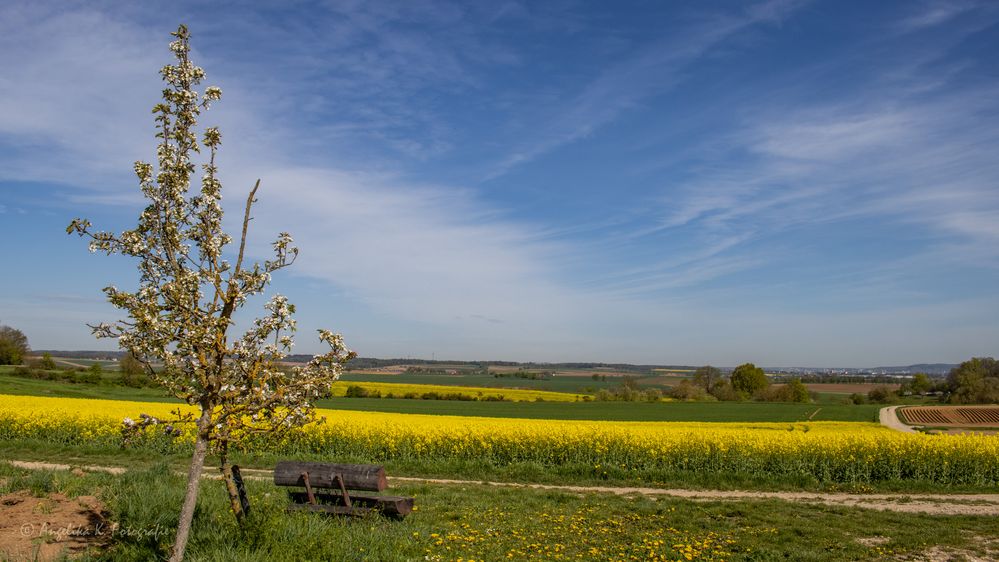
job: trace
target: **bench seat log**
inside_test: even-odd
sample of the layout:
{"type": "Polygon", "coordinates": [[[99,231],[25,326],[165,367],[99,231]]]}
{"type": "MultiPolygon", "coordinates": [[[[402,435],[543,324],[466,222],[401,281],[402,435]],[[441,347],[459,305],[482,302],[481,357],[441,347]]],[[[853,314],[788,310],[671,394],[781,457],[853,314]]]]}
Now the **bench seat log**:
{"type": "Polygon", "coordinates": [[[380,495],[362,492],[379,492],[387,489],[387,481],[384,469],[381,465],[366,465],[295,461],[280,461],[274,469],[274,485],[304,487],[305,491],[289,491],[289,497],[294,503],[288,507],[288,511],[308,511],[339,515],[361,515],[372,512],[378,512],[387,516],[402,519],[414,510],[414,498],[410,497],[380,495]]]}
{"type": "Polygon", "coordinates": [[[298,461],[280,461],[274,469],[274,484],[280,486],[305,486],[303,473],[308,473],[310,482],[312,488],[335,488],[340,486],[335,480],[335,475],[341,475],[345,488],[352,490],[383,491],[388,487],[384,467],[376,465],[339,464],[298,461]]]}
{"type": "Polygon", "coordinates": [[[319,504],[292,504],[287,507],[287,512],[297,512],[302,511],[323,513],[333,515],[355,516],[359,517],[371,512],[378,511],[374,508],[368,507],[349,507],[341,505],[319,504]]]}
{"type": "MultiPolygon", "coordinates": [[[[351,507],[344,505],[343,497],[338,494],[328,493],[315,493],[317,504],[310,506],[315,508],[340,507],[345,510],[356,509],[362,510],[362,512],[376,510],[386,515],[397,517],[404,517],[412,512],[414,504],[414,498],[410,497],[376,495],[372,494],[354,493],[349,494],[352,503],[351,507]]],[[[289,492],[289,497],[296,503],[292,506],[296,509],[309,505],[307,494],[303,492],[289,492]]],[[[332,513],[339,511],[325,510],[332,513]]]]}

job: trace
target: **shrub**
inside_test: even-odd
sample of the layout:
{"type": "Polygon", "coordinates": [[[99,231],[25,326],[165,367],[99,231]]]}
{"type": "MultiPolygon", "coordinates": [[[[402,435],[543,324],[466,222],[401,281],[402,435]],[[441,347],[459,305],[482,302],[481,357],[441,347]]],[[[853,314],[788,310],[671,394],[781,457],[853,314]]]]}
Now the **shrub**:
{"type": "Polygon", "coordinates": [[[735,368],[730,377],[731,385],[738,391],[744,392],[751,395],[754,395],[766,389],[770,383],[763,369],[757,367],[751,363],[745,363],[735,368]]]}
{"type": "Polygon", "coordinates": [[[793,379],[788,383],[779,387],[771,387],[762,391],[758,394],[758,398],[765,401],[783,402],[807,403],[812,401],[811,395],[803,383],[797,379],[793,379]]]}
{"type": "Polygon", "coordinates": [[[870,402],[877,403],[890,403],[894,401],[897,395],[890,387],[884,386],[878,386],[868,392],[868,398],[870,402]]]}
{"type": "Polygon", "coordinates": [[[76,374],[72,376],[71,382],[75,383],[92,384],[98,384],[102,382],[102,378],[100,374],[96,373],[89,372],[84,374],[76,374]]]}
{"type": "Polygon", "coordinates": [[[47,370],[54,370],[58,368],[50,353],[45,352],[40,359],[33,361],[31,365],[33,368],[47,370]]]}
{"type": "Polygon", "coordinates": [[[361,386],[355,385],[349,385],[345,393],[345,397],[352,398],[364,398],[369,396],[368,390],[361,386]]]}
{"type": "Polygon", "coordinates": [[[710,394],[720,401],[741,401],[747,399],[746,395],[735,390],[727,380],[722,379],[715,382],[712,386],[710,394]]]}
{"type": "Polygon", "coordinates": [[[688,380],[682,380],[677,386],[672,388],[669,393],[670,397],[680,400],[689,400],[693,401],[708,400],[716,400],[716,398],[706,393],[704,389],[688,380]]]}

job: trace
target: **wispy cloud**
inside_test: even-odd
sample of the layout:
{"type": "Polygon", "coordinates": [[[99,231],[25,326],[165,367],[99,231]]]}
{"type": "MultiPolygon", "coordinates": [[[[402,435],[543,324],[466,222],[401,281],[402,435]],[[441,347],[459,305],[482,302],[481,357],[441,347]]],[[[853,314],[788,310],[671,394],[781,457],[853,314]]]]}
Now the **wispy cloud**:
{"type": "MultiPolygon", "coordinates": [[[[999,264],[999,160],[999,111],[994,80],[972,61],[948,55],[992,19],[954,32],[966,12],[923,4],[906,29],[945,30],[940,41],[877,52],[879,42],[917,39],[886,22],[886,33],[786,80],[795,87],[744,74],[727,108],[699,98],[695,79],[690,96],[676,96],[693,132],[707,114],[722,113],[696,140],[665,148],[633,138],[601,138],[614,146],[623,181],[606,189],[620,195],[621,208],[572,215],[567,205],[535,210],[489,187],[517,189],[508,173],[570,144],[601,136],[634,112],[649,112],[649,129],[662,126],[660,98],[708,65],[730,70],[757,55],[748,42],[781,34],[801,3],[773,1],[701,16],[669,14],[669,31],[622,37],[595,32],[604,15],[545,4],[340,2],[310,6],[308,18],[220,8],[192,21],[198,60],[226,94],[203,121],[223,128],[222,170],[227,203],[234,210],[255,178],[264,180],[252,228],[252,256],[265,259],[272,235],[289,229],[303,251],[282,288],[311,296],[302,324],[350,328],[363,350],[459,357],[656,361],[863,364],[843,354],[904,360],[955,360],[994,345],[996,300],[981,290],[946,292],[911,280],[946,266],[977,268],[999,264]],[[575,34],[603,58],[534,84],[566,54],[556,48],[541,65],[534,57],[575,34]],[[845,254],[824,260],[825,241],[844,232],[853,236],[834,249],[845,254]],[[886,237],[899,243],[858,258],[886,237]],[[954,327],[940,335],[928,319],[954,327]],[[927,344],[915,358],[913,340],[927,344]]],[[[186,7],[175,3],[174,14],[154,18],[124,4],[58,6],[13,2],[0,9],[0,181],[45,183],[84,215],[98,209],[126,222],[139,206],[130,162],[152,156],[150,108],[161,88],[155,69],[167,62],[166,33],[186,7]]],[[[104,307],[26,293],[0,303],[19,322],[46,320],[92,321],[104,307]]],[[[550,202],[573,195],[555,184],[550,202]]],[[[15,213],[16,200],[5,200],[0,212],[15,213]]],[[[769,58],[756,71],[770,73],[769,58]]]]}
{"type": "Polygon", "coordinates": [[[956,17],[972,10],[979,6],[979,2],[969,1],[947,0],[943,1],[936,0],[917,4],[918,11],[898,22],[897,26],[900,31],[911,32],[940,25],[951,20],[956,17]]]}
{"type": "Polygon", "coordinates": [[[578,92],[544,105],[539,113],[545,117],[530,120],[530,130],[525,141],[515,144],[512,152],[492,167],[485,179],[493,179],[558,147],[587,137],[648,97],[671,89],[683,79],[682,71],[728,39],[753,25],[778,23],[805,2],[793,0],[771,0],[747,7],[741,15],[711,15],[692,25],[687,32],[644,45],[621,61],[607,68],[578,92]]]}
{"type": "MultiPolygon", "coordinates": [[[[541,229],[515,220],[465,188],[421,183],[383,166],[321,164],[311,165],[310,140],[300,134],[302,123],[283,121],[281,90],[214,73],[208,58],[209,82],[222,84],[225,98],[202,121],[221,124],[224,141],[219,159],[229,207],[236,208],[245,189],[258,177],[264,179],[253,227],[252,255],[267,258],[271,234],[290,229],[303,251],[294,273],[328,283],[376,313],[387,314],[392,320],[447,328],[454,348],[470,341],[528,343],[556,331],[569,341],[585,330],[583,319],[607,314],[610,304],[598,303],[563,282],[551,265],[558,255],[572,252],[541,229]]],[[[31,142],[57,150],[58,166],[44,167],[47,159],[40,151],[6,156],[1,178],[65,183],[69,199],[82,206],[81,212],[109,205],[135,209],[139,205],[128,169],[132,160],[151,156],[152,129],[148,106],[157,98],[158,83],[149,71],[164,64],[163,33],[150,38],[141,27],[88,11],[52,13],[25,6],[13,13],[33,24],[20,26],[9,19],[7,41],[34,46],[4,56],[21,57],[16,70],[5,75],[0,134],[13,147],[31,142]],[[13,84],[32,77],[41,95],[16,92],[13,84]],[[79,89],[66,89],[66,75],[82,83],[79,89]],[[105,63],[86,70],[86,63],[105,56],[105,63]],[[18,106],[36,114],[31,120],[18,113],[18,106]],[[29,75],[41,68],[51,68],[51,74],[29,75]],[[59,38],[53,42],[41,39],[47,33],[59,38]],[[127,101],[116,105],[114,95],[127,101]]],[[[405,44],[381,45],[378,60],[363,66],[368,72],[402,70],[421,45],[394,37],[405,44]]],[[[406,68],[403,77],[352,77],[350,84],[386,82],[378,87],[419,90],[420,68],[406,68]]],[[[372,14],[358,4],[350,33],[375,33],[393,14],[372,14]]],[[[395,93],[370,105],[376,109],[405,93],[395,93]]],[[[432,15],[443,20],[462,15],[460,10],[432,15]]],[[[438,72],[461,74],[458,68],[436,67],[438,72]]],[[[428,53],[425,65],[436,64],[428,53]]]]}
{"type": "MultiPolygon", "coordinates": [[[[659,228],[676,233],[678,228],[697,229],[701,234],[739,241],[739,245],[724,247],[725,255],[736,256],[750,250],[743,244],[792,232],[825,230],[827,237],[843,225],[859,221],[880,223],[877,235],[904,241],[906,249],[880,257],[879,275],[892,275],[897,293],[917,271],[951,265],[994,268],[999,261],[999,233],[993,217],[999,216],[999,167],[992,150],[999,142],[996,96],[989,87],[956,93],[949,90],[924,97],[904,97],[889,90],[871,91],[853,103],[800,105],[795,112],[759,110],[760,117],[731,137],[733,151],[751,155],[718,173],[703,177],[671,193],[671,205],[664,211],[659,228]],[[901,269],[891,264],[907,264],[901,269]]],[[[787,253],[807,251],[792,244],[759,256],[762,261],[776,263],[789,257],[787,253]]],[[[835,285],[833,278],[825,277],[822,282],[835,285]]],[[[882,244],[880,237],[869,243],[882,244]]]]}
{"type": "MultiPolygon", "coordinates": [[[[536,306],[543,300],[555,301],[567,298],[545,266],[547,254],[556,254],[556,247],[527,242],[533,238],[531,227],[497,215],[468,192],[402,183],[390,176],[361,175],[326,169],[280,168],[256,169],[266,179],[255,224],[261,255],[266,252],[259,232],[275,232],[295,216],[294,233],[302,249],[302,258],[296,269],[300,272],[332,282],[377,307],[413,319],[447,321],[455,317],[477,314],[496,318],[540,316],[536,306]]],[[[238,177],[229,184],[242,185],[250,179],[238,177]]]]}
{"type": "Polygon", "coordinates": [[[0,19],[0,65],[5,69],[0,78],[0,179],[67,182],[72,181],[95,185],[121,170],[128,170],[131,162],[140,156],[139,142],[151,128],[148,100],[159,91],[158,79],[150,70],[163,65],[157,49],[161,43],[133,24],[125,24],[97,11],[87,10],[54,11],[36,4],[14,3],[6,6],[0,19]]]}

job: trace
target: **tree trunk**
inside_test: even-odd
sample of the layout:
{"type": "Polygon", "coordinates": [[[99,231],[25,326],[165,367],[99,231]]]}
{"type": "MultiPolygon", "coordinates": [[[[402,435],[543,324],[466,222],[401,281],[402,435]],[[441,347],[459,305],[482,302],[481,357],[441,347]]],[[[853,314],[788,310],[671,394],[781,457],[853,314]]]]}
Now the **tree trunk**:
{"type": "Polygon", "coordinates": [[[184,502],[182,506],[177,533],[170,562],[181,562],[184,556],[196,505],[201,474],[208,448],[208,437],[210,429],[212,408],[202,405],[202,414],[197,423],[198,430],[193,454],[188,476],[188,480],[184,502]]]}
{"type": "Polygon", "coordinates": [[[234,478],[232,467],[227,455],[228,442],[223,440],[220,444],[220,454],[221,460],[220,465],[220,469],[225,486],[229,496],[231,509],[236,519],[238,524],[242,524],[245,515],[234,478]]]}

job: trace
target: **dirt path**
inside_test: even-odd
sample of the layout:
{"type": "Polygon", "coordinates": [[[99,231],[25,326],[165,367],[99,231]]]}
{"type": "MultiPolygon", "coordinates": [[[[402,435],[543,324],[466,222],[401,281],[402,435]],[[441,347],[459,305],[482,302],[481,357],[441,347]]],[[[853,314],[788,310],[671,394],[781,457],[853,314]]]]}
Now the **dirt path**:
{"type": "Polygon", "coordinates": [[[901,422],[897,414],[897,409],[901,406],[890,406],[881,409],[879,412],[879,420],[882,425],[901,432],[912,433],[917,433],[917,431],[911,427],[901,422]]]}
{"type": "MultiPolygon", "coordinates": [[[[680,498],[695,501],[729,501],[765,499],[909,513],[921,513],[933,515],[980,515],[999,516],[999,494],[859,494],[812,492],[777,492],[755,491],[668,489],[641,487],[580,486],[514,483],[432,478],[389,477],[390,484],[415,484],[424,483],[441,485],[490,486],[560,491],[571,493],[590,493],[680,498]]],[[[73,466],[65,464],[9,460],[5,462],[19,468],[35,470],[78,470],[122,474],[127,470],[121,467],[99,466],[73,466]]],[[[245,468],[241,470],[245,480],[272,481],[273,475],[271,470],[245,468]]],[[[206,469],[202,477],[208,479],[220,479],[215,469],[206,469]]]]}
{"type": "MultiPolygon", "coordinates": [[[[83,368],[89,368],[90,365],[83,364],[61,358],[53,357],[53,361],[57,364],[70,365],[68,366],[83,368]]],[[[31,359],[41,359],[41,357],[31,357],[31,359]]]]}

